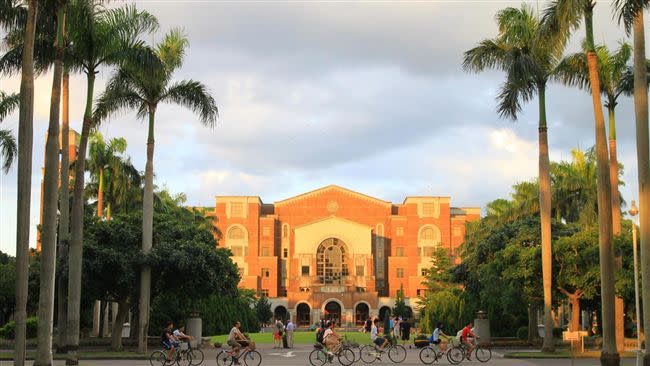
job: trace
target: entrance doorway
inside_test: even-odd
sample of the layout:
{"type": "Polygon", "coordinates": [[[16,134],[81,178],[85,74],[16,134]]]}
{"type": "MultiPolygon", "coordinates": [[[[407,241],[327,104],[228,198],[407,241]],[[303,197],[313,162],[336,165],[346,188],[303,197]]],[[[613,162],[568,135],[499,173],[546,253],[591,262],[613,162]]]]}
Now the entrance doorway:
{"type": "Polygon", "coordinates": [[[355,321],[357,325],[364,325],[369,316],[369,308],[367,304],[365,303],[359,303],[355,308],[355,321]]]}
{"type": "Polygon", "coordinates": [[[296,310],[297,316],[297,325],[300,326],[309,326],[310,324],[310,306],[305,303],[301,303],[297,306],[296,310]]]}
{"type": "Polygon", "coordinates": [[[325,319],[331,321],[335,322],[335,324],[340,325],[341,323],[341,313],[342,311],[341,307],[339,303],[335,301],[329,301],[325,306],[325,319]]]}
{"type": "Polygon", "coordinates": [[[274,318],[276,319],[280,319],[285,324],[288,317],[288,313],[286,307],[282,306],[277,306],[274,310],[274,318]]]}
{"type": "Polygon", "coordinates": [[[380,321],[384,321],[385,318],[390,317],[391,313],[391,311],[390,307],[386,306],[384,306],[379,309],[379,319],[380,321]]]}

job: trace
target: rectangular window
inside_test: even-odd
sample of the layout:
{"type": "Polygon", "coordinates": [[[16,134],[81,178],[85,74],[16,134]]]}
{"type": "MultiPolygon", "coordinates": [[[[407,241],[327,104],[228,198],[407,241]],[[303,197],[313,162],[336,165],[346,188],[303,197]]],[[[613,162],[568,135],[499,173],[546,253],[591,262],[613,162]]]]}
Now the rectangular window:
{"type": "Polygon", "coordinates": [[[243,203],[239,202],[232,202],[230,205],[230,216],[233,217],[244,217],[244,208],[243,203]]]}
{"type": "Polygon", "coordinates": [[[366,292],[366,288],[364,287],[356,287],[356,292],[366,292]]]}
{"type": "Polygon", "coordinates": [[[404,269],[402,268],[397,268],[396,271],[396,277],[399,278],[404,278],[404,269]]]}
{"type": "Polygon", "coordinates": [[[267,289],[262,289],[261,292],[261,296],[264,297],[269,297],[269,290],[267,289]]]}
{"type": "Polygon", "coordinates": [[[356,268],[356,276],[364,276],[365,274],[365,267],[362,265],[357,265],[356,268]]]}
{"type": "Polygon", "coordinates": [[[400,226],[396,228],[396,236],[401,237],[404,235],[404,228],[400,226]]]}
{"type": "Polygon", "coordinates": [[[286,279],[287,277],[287,269],[286,260],[282,260],[280,265],[281,269],[281,277],[282,279],[286,279]]]}
{"type": "Polygon", "coordinates": [[[270,248],[266,247],[262,247],[262,252],[261,256],[266,257],[270,256],[270,248]]]}
{"type": "Polygon", "coordinates": [[[266,237],[270,236],[270,227],[263,227],[262,230],[262,235],[266,237]]]}
{"type": "Polygon", "coordinates": [[[288,248],[283,248],[283,258],[288,258],[288,248]]]}
{"type": "Polygon", "coordinates": [[[429,217],[433,217],[435,214],[435,203],[423,203],[422,206],[422,210],[423,216],[429,217]]]}
{"type": "Polygon", "coordinates": [[[434,248],[432,247],[422,247],[421,250],[421,256],[426,257],[431,257],[433,256],[434,248]]]}
{"type": "Polygon", "coordinates": [[[262,271],[262,277],[270,277],[270,269],[266,268],[262,268],[261,273],[262,271]]]}
{"type": "Polygon", "coordinates": [[[398,257],[403,257],[404,255],[404,248],[402,247],[396,247],[395,250],[395,256],[398,257]]]}
{"type": "Polygon", "coordinates": [[[426,269],[421,269],[421,275],[422,277],[426,277],[428,273],[427,274],[428,270],[426,269]]]}
{"type": "Polygon", "coordinates": [[[242,246],[233,246],[230,248],[233,256],[242,256],[244,255],[244,251],[242,246]]]}
{"type": "Polygon", "coordinates": [[[308,266],[302,266],[301,268],[301,272],[302,276],[309,276],[310,274],[310,267],[308,266]]]}

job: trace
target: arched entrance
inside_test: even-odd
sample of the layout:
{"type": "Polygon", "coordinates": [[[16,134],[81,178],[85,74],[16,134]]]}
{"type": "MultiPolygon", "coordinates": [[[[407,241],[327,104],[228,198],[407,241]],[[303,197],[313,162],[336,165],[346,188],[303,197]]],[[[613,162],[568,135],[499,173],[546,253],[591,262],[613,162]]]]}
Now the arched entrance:
{"type": "Polygon", "coordinates": [[[335,238],[330,238],[323,241],[319,246],[317,250],[317,273],[320,283],[325,284],[341,284],[345,283],[345,279],[348,275],[347,257],[348,253],[347,248],[344,242],[335,238]]]}
{"type": "Polygon", "coordinates": [[[329,301],[325,306],[325,319],[330,321],[334,321],[337,325],[341,325],[341,313],[342,311],[341,306],[338,302],[334,301],[329,301]]]}
{"type": "Polygon", "coordinates": [[[279,305],[281,306],[277,306],[274,310],[274,318],[276,319],[280,319],[283,323],[287,320],[288,316],[288,312],[286,308],[286,307],[279,305]]]}
{"type": "Polygon", "coordinates": [[[380,321],[384,321],[385,318],[390,316],[391,315],[391,311],[390,307],[386,306],[384,306],[379,309],[379,319],[380,321]]]}
{"type": "Polygon", "coordinates": [[[369,316],[369,308],[367,304],[365,303],[360,303],[356,305],[355,310],[355,321],[357,325],[364,325],[369,316]]]}
{"type": "Polygon", "coordinates": [[[297,325],[300,326],[309,326],[310,324],[310,315],[311,311],[309,305],[305,303],[299,303],[296,309],[297,317],[297,325]]]}

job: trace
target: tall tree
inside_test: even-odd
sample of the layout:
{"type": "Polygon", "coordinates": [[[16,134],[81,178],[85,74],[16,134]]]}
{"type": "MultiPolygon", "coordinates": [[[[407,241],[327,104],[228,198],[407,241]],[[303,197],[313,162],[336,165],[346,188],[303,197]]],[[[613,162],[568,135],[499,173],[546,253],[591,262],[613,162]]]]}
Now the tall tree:
{"type": "Polygon", "coordinates": [[[56,7],[57,17],[56,48],[50,106],[50,113],[45,155],[45,167],[43,189],[42,235],[39,304],[38,316],[40,320],[38,324],[38,347],[34,365],[43,366],[49,366],[53,365],[52,348],[52,339],[54,308],[56,261],[56,244],[59,170],[59,117],[64,55],[64,41],[63,37],[66,13],[65,0],[59,0],[56,7]]]}
{"type": "MultiPolygon", "coordinates": [[[[2,168],[7,174],[17,156],[18,148],[15,139],[9,130],[0,129],[0,157],[3,157],[2,168]]],[[[16,108],[19,106],[20,98],[18,94],[10,94],[0,91],[0,122],[16,108]]]]}
{"type": "MultiPolygon", "coordinates": [[[[628,34],[633,30],[634,62],[634,96],[638,176],[640,224],[641,264],[642,278],[646,279],[650,278],[650,141],[648,121],[648,88],[646,82],[646,59],[643,10],[650,4],[649,0],[615,0],[613,4],[617,12],[619,21],[624,23],[625,29],[628,34]]],[[[650,329],[650,281],[643,281],[642,285],[644,330],[650,329]]],[[[646,352],[644,356],[644,365],[650,365],[650,354],[646,352]]]]}
{"type": "Polygon", "coordinates": [[[609,157],[603,112],[601,105],[601,84],[593,32],[593,10],[595,6],[595,0],[555,0],[545,9],[544,20],[544,28],[558,37],[562,45],[568,41],[571,32],[578,28],[583,20],[586,34],[585,47],[595,121],[595,130],[597,169],[599,238],[601,251],[600,255],[603,341],[603,350],[601,354],[601,365],[620,365],[620,357],[617,350],[615,297],[614,256],[612,214],[611,184],[609,166],[609,157]]]}
{"type": "Polygon", "coordinates": [[[79,341],[81,285],[83,245],[85,161],[90,130],[94,127],[92,109],[94,92],[95,76],[101,67],[115,65],[130,62],[144,68],[155,66],[157,61],[150,51],[138,37],[143,33],[155,30],[158,25],[157,20],[147,12],[138,10],[133,6],[129,6],[106,10],[94,1],[89,1],[86,5],[78,8],[76,13],[71,15],[74,19],[69,35],[72,44],[68,52],[76,63],[81,65],[87,79],[86,103],[76,163],[71,220],[71,239],[69,247],[68,282],[68,314],[66,331],[68,351],[67,364],[78,364],[77,350],[79,341]]]}
{"type": "MultiPolygon", "coordinates": [[[[95,112],[96,118],[100,120],[121,109],[137,109],[139,118],[148,117],[147,159],[146,161],[143,206],[143,227],[142,249],[145,254],[150,252],[152,247],[153,213],[153,182],[154,170],[153,166],[154,150],[155,112],[159,103],[175,103],[189,108],[198,114],[199,119],[202,124],[212,127],[216,120],[218,111],[213,98],[202,83],[190,79],[174,83],[171,79],[174,71],[182,65],[184,53],[189,41],[180,30],[176,29],[169,32],[155,48],[162,65],[157,68],[144,69],[128,64],[123,65],[108,83],[106,90],[99,100],[95,112]]],[[[146,340],[149,320],[151,269],[148,265],[144,265],[141,273],[140,286],[138,338],[138,351],[142,353],[147,351],[146,340]]]]}
{"type": "Polygon", "coordinates": [[[122,158],[119,154],[123,153],[126,149],[127,145],[125,138],[112,138],[107,143],[99,132],[95,132],[90,138],[89,155],[87,163],[87,169],[91,175],[91,179],[96,182],[97,212],[98,217],[103,217],[104,195],[105,183],[108,179],[108,175],[113,176],[117,174],[122,167],[123,162],[122,158]]]}
{"type": "Polygon", "coordinates": [[[537,94],[539,106],[539,200],[541,225],[544,299],[545,319],[545,334],[543,351],[554,351],[552,330],[553,326],[552,313],[552,256],[551,233],[551,194],[546,111],[546,86],[554,72],[563,48],[557,44],[557,38],[541,31],[539,17],[533,13],[532,9],[524,5],[519,9],[509,7],[498,12],[497,17],[499,33],[496,38],[482,41],[477,47],[465,52],[463,66],[465,70],[478,72],[490,68],[504,71],[507,76],[497,97],[499,116],[516,119],[522,103],[528,102],[537,94]]]}

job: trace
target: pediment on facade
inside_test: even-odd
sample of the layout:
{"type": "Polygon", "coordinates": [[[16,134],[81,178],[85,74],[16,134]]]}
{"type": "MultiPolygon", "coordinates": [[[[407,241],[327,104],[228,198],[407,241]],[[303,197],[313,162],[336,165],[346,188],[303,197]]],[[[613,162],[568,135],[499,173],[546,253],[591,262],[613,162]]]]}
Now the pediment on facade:
{"type": "Polygon", "coordinates": [[[328,217],[324,217],[301,225],[296,226],[295,229],[297,230],[304,227],[316,225],[322,225],[330,227],[335,226],[348,226],[346,225],[355,226],[372,231],[372,227],[347,219],[339,217],[333,215],[328,217]]]}
{"type": "Polygon", "coordinates": [[[371,249],[372,227],[349,220],[334,216],[331,216],[299,226],[295,228],[295,250],[296,254],[314,254],[319,244],[329,238],[336,238],[343,241],[353,254],[371,254],[371,249]]]}
{"type": "Polygon", "coordinates": [[[283,200],[275,202],[275,207],[279,206],[293,204],[305,200],[313,198],[317,198],[327,194],[341,195],[347,198],[354,198],[385,207],[392,207],[392,203],[390,202],[366,195],[335,185],[330,185],[306,193],[283,200]]]}

